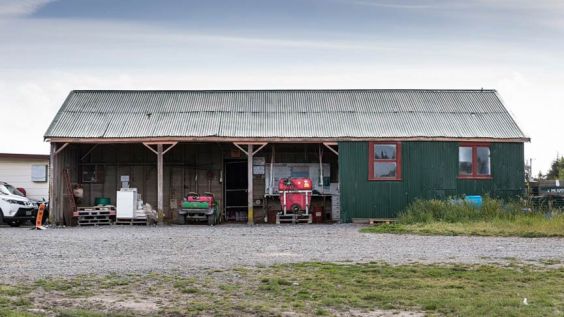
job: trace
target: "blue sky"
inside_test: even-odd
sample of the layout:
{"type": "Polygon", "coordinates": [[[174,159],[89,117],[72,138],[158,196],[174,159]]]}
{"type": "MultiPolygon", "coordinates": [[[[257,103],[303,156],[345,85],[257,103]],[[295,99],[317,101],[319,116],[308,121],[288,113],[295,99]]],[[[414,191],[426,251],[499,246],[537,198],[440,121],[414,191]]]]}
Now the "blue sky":
{"type": "Polygon", "coordinates": [[[0,0],[0,106],[3,112],[30,120],[3,120],[3,127],[19,137],[0,139],[0,152],[47,152],[48,146],[42,142],[42,136],[59,106],[71,89],[200,89],[299,88],[490,88],[498,90],[522,127],[533,140],[526,148],[526,156],[534,158],[533,167],[545,170],[557,153],[564,156],[564,140],[553,130],[562,124],[564,101],[564,2],[556,0],[450,0],[283,0],[208,0],[204,1],[152,0],[0,0]]]}

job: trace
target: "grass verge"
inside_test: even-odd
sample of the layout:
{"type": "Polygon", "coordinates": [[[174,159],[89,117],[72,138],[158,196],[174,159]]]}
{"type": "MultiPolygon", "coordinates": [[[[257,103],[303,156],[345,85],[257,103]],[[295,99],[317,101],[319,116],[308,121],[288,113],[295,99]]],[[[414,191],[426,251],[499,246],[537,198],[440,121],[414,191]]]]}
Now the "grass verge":
{"type": "Polygon", "coordinates": [[[454,223],[440,222],[413,224],[402,224],[400,223],[366,227],[361,229],[361,232],[370,233],[387,233],[408,234],[431,235],[444,235],[455,236],[459,235],[474,236],[524,237],[564,237],[564,224],[556,224],[552,221],[547,221],[545,225],[543,220],[539,220],[530,225],[512,221],[487,221],[465,222],[454,223]]]}
{"type": "Polygon", "coordinates": [[[451,316],[561,316],[564,312],[564,267],[550,269],[517,265],[506,267],[487,265],[478,266],[458,265],[409,265],[393,266],[377,263],[357,264],[305,263],[261,268],[204,271],[190,275],[167,275],[161,274],[131,275],[85,276],[63,279],[47,279],[10,285],[0,285],[0,316],[39,315],[72,316],[235,316],[326,315],[346,316],[352,311],[361,316],[383,310],[396,312],[409,311],[423,314],[451,316]],[[527,297],[527,304],[522,303],[527,297]]]}
{"type": "Polygon", "coordinates": [[[461,235],[539,237],[564,237],[564,213],[559,212],[545,213],[537,211],[533,212],[525,212],[523,206],[517,203],[506,203],[486,197],[482,206],[478,208],[470,204],[440,200],[415,201],[399,214],[398,223],[364,228],[360,232],[373,233],[407,233],[427,235],[461,235]]]}

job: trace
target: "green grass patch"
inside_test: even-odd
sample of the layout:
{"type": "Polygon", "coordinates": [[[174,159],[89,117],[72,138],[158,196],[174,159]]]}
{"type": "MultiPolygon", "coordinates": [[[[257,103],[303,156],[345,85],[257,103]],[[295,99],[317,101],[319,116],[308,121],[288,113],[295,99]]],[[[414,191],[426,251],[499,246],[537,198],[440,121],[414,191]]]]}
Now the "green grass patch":
{"type": "Polygon", "coordinates": [[[357,264],[347,263],[303,263],[244,269],[245,274],[240,274],[241,270],[227,270],[220,272],[203,272],[192,276],[155,274],[115,276],[84,276],[65,279],[45,279],[32,283],[0,285],[0,289],[13,295],[0,295],[0,316],[34,316],[33,308],[43,309],[46,315],[61,316],[192,316],[205,315],[222,316],[245,315],[279,316],[289,312],[305,315],[327,316],[348,313],[352,310],[366,312],[381,310],[423,312],[430,315],[457,316],[560,316],[564,314],[564,268],[558,267],[550,269],[516,264],[510,266],[480,265],[422,265],[418,264],[395,266],[378,263],[357,264]],[[65,296],[68,292],[81,295],[74,297],[65,296]],[[29,301],[39,294],[42,300],[29,301]],[[522,303],[526,297],[529,305],[522,303]],[[107,282],[119,279],[119,283],[107,282]]]}
{"type": "Polygon", "coordinates": [[[372,233],[394,233],[401,234],[408,233],[426,235],[459,235],[492,236],[546,237],[564,237],[564,213],[557,211],[546,213],[538,211],[526,211],[523,205],[517,202],[506,203],[486,196],[480,208],[464,202],[456,202],[448,200],[418,200],[409,205],[406,209],[399,214],[397,223],[392,224],[371,226],[361,229],[361,232],[372,233]]]}
{"type": "Polygon", "coordinates": [[[29,288],[18,287],[9,285],[0,285],[0,296],[16,296],[23,295],[29,293],[29,288]]]}
{"type": "Polygon", "coordinates": [[[298,300],[303,301],[309,306],[319,308],[330,307],[337,310],[344,310],[352,308],[367,309],[382,308],[404,310],[422,310],[426,312],[450,316],[505,316],[556,315],[564,313],[564,297],[560,291],[564,291],[564,286],[558,284],[564,280],[564,270],[545,271],[526,267],[503,268],[494,266],[434,266],[414,265],[392,266],[374,263],[344,265],[320,263],[311,263],[292,266],[285,265],[276,268],[268,276],[290,275],[296,283],[265,289],[274,298],[281,298],[289,302],[298,300]],[[524,297],[528,298],[529,306],[522,303],[524,297]]]}
{"type": "Polygon", "coordinates": [[[84,309],[59,309],[56,314],[57,317],[133,317],[134,315],[126,313],[111,313],[113,312],[108,313],[100,311],[84,309]]]}
{"type": "Polygon", "coordinates": [[[23,311],[14,310],[12,309],[0,308],[0,316],[5,317],[35,317],[38,315],[33,314],[23,311]]]}

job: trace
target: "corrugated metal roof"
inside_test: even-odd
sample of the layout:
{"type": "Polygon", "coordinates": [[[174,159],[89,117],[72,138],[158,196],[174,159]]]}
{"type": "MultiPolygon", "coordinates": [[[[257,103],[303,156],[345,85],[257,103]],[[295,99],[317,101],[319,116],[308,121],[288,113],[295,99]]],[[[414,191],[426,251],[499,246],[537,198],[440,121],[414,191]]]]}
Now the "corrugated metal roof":
{"type": "Polygon", "coordinates": [[[252,90],[210,91],[72,91],[54,119],[44,138],[147,138],[172,137],[280,138],[325,138],[329,139],[414,137],[433,138],[475,138],[528,140],[505,108],[495,90],[252,90]]]}

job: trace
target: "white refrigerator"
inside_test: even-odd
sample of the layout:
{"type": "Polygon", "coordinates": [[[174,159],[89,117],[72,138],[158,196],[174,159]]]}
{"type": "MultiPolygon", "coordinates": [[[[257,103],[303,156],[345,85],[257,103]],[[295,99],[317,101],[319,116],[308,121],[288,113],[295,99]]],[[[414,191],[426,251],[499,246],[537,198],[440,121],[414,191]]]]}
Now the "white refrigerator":
{"type": "Polygon", "coordinates": [[[134,218],[137,207],[137,203],[138,197],[136,188],[123,188],[117,192],[116,205],[116,218],[134,218]]]}

